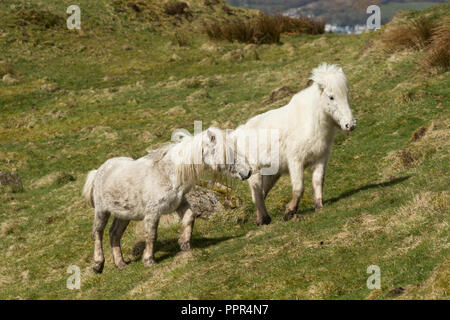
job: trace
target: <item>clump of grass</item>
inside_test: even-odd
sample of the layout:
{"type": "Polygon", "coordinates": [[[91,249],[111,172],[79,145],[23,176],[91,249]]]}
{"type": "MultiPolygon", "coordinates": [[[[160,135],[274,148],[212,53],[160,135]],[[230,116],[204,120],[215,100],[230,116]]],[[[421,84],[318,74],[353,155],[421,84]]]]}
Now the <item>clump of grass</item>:
{"type": "Polygon", "coordinates": [[[189,34],[181,30],[177,30],[173,35],[175,42],[180,47],[185,47],[190,45],[191,41],[189,34]]]}
{"type": "Polygon", "coordinates": [[[22,8],[17,11],[16,16],[16,24],[20,26],[36,26],[34,27],[49,29],[58,26],[64,26],[65,22],[64,18],[53,13],[49,11],[24,8],[22,8]]]}
{"type": "Polygon", "coordinates": [[[16,75],[17,73],[15,69],[9,63],[5,61],[0,61],[0,78],[7,74],[16,75]]]}
{"type": "Polygon", "coordinates": [[[253,42],[257,44],[270,43],[278,43],[280,40],[281,27],[278,24],[276,19],[267,15],[261,15],[253,20],[252,26],[253,28],[253,42]]]}
{"type": "Polygon", "coordinates": [[[433,22],[425,17],[421,16],[421,17],[408,21],[402,24],[387,30],[382,36],[381,40],[386,51],[391,52],[398,51],[410,48],[418,50],[424,48],[430,43],[433,30],[435,26],[433,22]]]}
{"type": "Polygon", "coordinates": [[[206,33],[211,40],[227,40],[230,42],[236,41],[245,43],[262,44],[279,43],[280,38],[281,29],[275,18],[264,14],[262,14],[257,17],[247,20],[234,20],[221,23],[217,22],[204,23],[204,29],[206,33]]]}
{"type": "Polygon", "coordinates": [[[261,14],[259,16],[246,20],[242,20],[238,19],[224,22],[212,22],[204,24],[204,29],[209,38],[213,40],[227,40],[231,42],[236,41],[245,43],[262,44],[279,43],[281,33],[302,34],[320,34],[324,33],[325,22],[320,20],[316,20],[304,17],[294,18],[280,15],[272,16],[261,14]]]}
{"type": "Polygon", "coordinates": [[[275,18],[281,26],[281,33],[304,34],[323,34],[325,27],[325,22],[322,20],[316,20],[306,17],[291,17],[280,15],[276,15],[275,18]]]}
{"type": "Polygon", "coordinates": [[[448,16],[444,21],[443,25],[436,27],[433,31],[431,38],[431,43],[429,47],[423,64],[426,69],[434,68],[441,72],[445,72],[450,70],[450,19],[448,16]]]}
{"type": "Polygon", "coordinates": [[[165,4],[164,8],[164,12],[169,15],[184,15],[188,13],[189,11],[189,7],[187,4],[187,3],[180,1],[181,2],[176,1],[178,2],[169,2],[165,4]]]}
{"type": "Polygon", "coordinates": [[[65,184],[76,180],[74,176],[66,172],[61,172],[56,179],[56,181],[55,181],[57,185],[63,185],[65,184]]]}

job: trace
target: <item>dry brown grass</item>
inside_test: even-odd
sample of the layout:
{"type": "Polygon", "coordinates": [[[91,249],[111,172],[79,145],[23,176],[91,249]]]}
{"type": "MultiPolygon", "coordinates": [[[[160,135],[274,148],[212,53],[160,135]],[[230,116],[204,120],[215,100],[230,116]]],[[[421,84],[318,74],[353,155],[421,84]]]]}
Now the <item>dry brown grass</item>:
{"type": "Polygon", "coordinates": [[[433,31],[431,38],[431,43],[427,51],[427,54],[423,63],[423,66],[427,69],[436,69],[441,72],[445,72],[450,70],[450,17],[447,17],[442,25],[435,28],[433,31]]]}
{"type": "Polygon", "coordinates": [[[275,18],[278,22],[281,27],[281,33],[300,34],[324,34],[325,22],[322,20],[316,20],[306,17],[299,17],[297,18],[280,15],[276,15],[275,18]]]}
{"type": "Polygon", "coordinates": [[[384,32],[381,38],[381,41],[385,50],[389,52],[399,51],[410,48],[418,50],[424,48],[430,43],[433,30],[435,26],[433,22],[423,16],[403,23],[397,26],[390,28],[384,32]]]}
{"type": "Polygon", "coordinates": [[[232,20],[224,22],[210,22],[204,24],[204,29],[209,38],[213,40],[227,40],[231,42],[236,41],[246,43],[262,44],[279,43],[281,33],[300,34],[320,34],[324,33],[325,22],[304,17],[295,18],[287,17],[281,15],[271,16],[264,14],[258,16],[248,20],[232,20]]]}
{"type": "Polygon", "coordinates": [[[213,40],[226,40],[230,42],[236,41],[244,43],[264,44],[277,43],[280,41],[280,37],[281,29],[275,18],[269,16],[262,13],[260,16],[249,20],[234,20],[221,23],[217,22],[204,23],[204,29],[209,38],[213,40]]]}

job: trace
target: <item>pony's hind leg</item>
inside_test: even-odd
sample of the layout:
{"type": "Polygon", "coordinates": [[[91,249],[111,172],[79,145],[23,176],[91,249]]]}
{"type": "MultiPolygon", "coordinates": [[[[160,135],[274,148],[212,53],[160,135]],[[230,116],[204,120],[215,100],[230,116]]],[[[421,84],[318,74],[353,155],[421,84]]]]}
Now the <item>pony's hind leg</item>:
{"type": "Polygon", "coordinates": [[[143,261],[145,266],[149,267],[156,263],[154,259],[154,250],[157,237],[157,230],[159,222],[160,214],[149,214],[144,219],[144,226],[146,239],[146,246],[143,255],[143,261]]]}
{"type": "Polygon", "coordinates": [[[100,274],[103,270],[105,260],[102,247],[103,233],[106,225],[109,218],[110,214],[109,212],[96,209],[94,218],[93,229],[92,233],[93,233],[94,246],[93,271],[100,274]]]}
{"type": "Polygon", "coordinates": [[[194,226],[195,216],[188,203],[184,200],[181,206],[177,210],[178,215],[180,216],[182,225],[180,235],[178,242],[182,251],[187,251],[191,249],[191,239],[193,227],[194,226]]]}
{"type": "Polygon", "coordinates": [[[129,223],[129,220],[122,220],[114,217],[113,221],[109,230],[110,240],[114,262],[117,268],[122,269],[127,266],[123,258],[121,249],[120,240],[125,230],[129,223]]]}

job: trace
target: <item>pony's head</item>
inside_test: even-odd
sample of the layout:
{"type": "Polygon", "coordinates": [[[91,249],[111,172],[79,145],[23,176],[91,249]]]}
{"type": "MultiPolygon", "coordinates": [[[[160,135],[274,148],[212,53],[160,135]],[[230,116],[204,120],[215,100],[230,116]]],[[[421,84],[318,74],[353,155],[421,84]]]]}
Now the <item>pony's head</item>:
{"type": "Polygon", "coordinates": [[[349,92],[347,79],[342,69],[339,66],[322,63],[316,68],[312,70],[310,81],[317,85],[320,92],[320,104],[324,109],[324,110],[342,130],[351,131],[356,128],[356,121],[353,117],[349,102],[348,93],[349,92]]]}
{"type": "Polygon", "coordinates": [[[177,130],[172,136],[172,141],[179,141],[174,147],[171,153],[172,159],[176,165],[177,174],[179,181],[196,181],[205,170],[209,169],[217,173],[223,174],[243,180],[247,179],[251,176],[252,170],[245,157],[235,151],[232,144],[226,140],[226,135],[224,131],[217,128],[212,127],[191,137],[187,130],[177,130]]]}
{"type": "Polygon", "coordinates": [[[244,180],[248,179],[251,176],[252,172],[251,168],[245,157],[235,150],[234,145],[228,141],[227,141],[225,132],[217,128],[211,127],[202,133],[202,158],[205,165],[214,171],[237,178],[244,180]]]}

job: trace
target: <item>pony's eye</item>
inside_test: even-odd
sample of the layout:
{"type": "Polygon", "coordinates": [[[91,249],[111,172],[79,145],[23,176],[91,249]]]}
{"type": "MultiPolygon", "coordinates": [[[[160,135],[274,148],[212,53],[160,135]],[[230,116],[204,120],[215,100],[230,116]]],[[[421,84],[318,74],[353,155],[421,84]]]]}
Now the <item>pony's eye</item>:
{"type": "Polygon", "coordinates": [[[332,96],[328,97],[331,99],[329,100],[334,100],[334,97],[332,96]]]}

